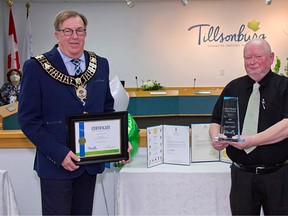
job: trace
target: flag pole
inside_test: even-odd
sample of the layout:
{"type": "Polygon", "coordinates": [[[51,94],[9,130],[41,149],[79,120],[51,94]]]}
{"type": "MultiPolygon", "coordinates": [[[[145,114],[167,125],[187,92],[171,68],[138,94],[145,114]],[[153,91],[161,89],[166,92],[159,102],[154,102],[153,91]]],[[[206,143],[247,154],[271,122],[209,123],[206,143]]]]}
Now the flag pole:
{"type": "Polygon", "coordinates": [[[31,6],[29,2],[28,2],[24,5],[26,5],[26,13],[27,11],[26,18],[26,26],[25,33],[23,39],[24,39],[23,42],[21,61],[22,65],[24,65],[25,61],[29,59],[33,56],[32,47],[32,35],[30,19],[31,6]]]}
{"type": "Polygon", "coordinates": [[[26,8],[26,18],[28,18],[30,11],[29,12],[30,7],[30,3],[28,2],[25,4],[26,8]]]}
{"type": "Polygon", "coordinates": [[[7,0],[8,5],[11,9],[13,2],[12,0],[7,0]]]}

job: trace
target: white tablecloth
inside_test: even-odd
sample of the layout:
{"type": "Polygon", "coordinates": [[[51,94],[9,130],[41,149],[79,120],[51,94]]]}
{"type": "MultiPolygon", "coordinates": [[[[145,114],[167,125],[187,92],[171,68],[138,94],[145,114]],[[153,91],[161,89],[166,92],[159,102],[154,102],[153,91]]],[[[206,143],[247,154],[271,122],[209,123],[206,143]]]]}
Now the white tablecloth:
{"type": "Polygon", "coordinates": [[[4,170],[0,170],[0,215],[19,215],[18,204],[17,206],[16,198],[14,192],[9,175],[8,176],[8,171],[4,170]]]}
{"type": "Polygon", "coordinates": [[[163,164],[151,168],[147,168],[146,155],[137,155],[132,162],[124,167],[119,173],[117,181],[116,194],[116,215],[231,215],[229,200],[229,195],[231,183],[230,176],[230,164],[219,162],[194,163],[189,166],[163,164]]]}

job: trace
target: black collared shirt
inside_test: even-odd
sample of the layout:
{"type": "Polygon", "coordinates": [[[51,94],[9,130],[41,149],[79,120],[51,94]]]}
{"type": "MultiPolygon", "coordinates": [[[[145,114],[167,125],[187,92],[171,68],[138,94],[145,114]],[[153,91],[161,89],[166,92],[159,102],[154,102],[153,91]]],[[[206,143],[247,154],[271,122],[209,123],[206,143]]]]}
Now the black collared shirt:
{"type": "MultiPolygon", "coordinates": [[[[260,95],[261,101],[259,111],[258,132],[264,131],[271,126],[285,118],[288,118],[288,78],[283,76],[277,75],[271,71],[259,82],[260,86],[260,95]]],[[[258,146],[255,150],[248,154],[243,150],[239,150],[231,146],[227,146],[227,154],[231,160],[237,163],[245,165],[270,165],[283,162],[288,159],[288,138],[282,141],[271,145],[258,146]]],[[[221,124],[221,120],[223,100],[223,96],[238,97],[239,107],[240,131],[242,131],[243,123],[250,95],[253,89],[253,84],[256,82],[246,75],[246,76],[238,78],[230,82],[224,89],[215,105],[212,116],[211,122],[214,123],[221,124]]]]}

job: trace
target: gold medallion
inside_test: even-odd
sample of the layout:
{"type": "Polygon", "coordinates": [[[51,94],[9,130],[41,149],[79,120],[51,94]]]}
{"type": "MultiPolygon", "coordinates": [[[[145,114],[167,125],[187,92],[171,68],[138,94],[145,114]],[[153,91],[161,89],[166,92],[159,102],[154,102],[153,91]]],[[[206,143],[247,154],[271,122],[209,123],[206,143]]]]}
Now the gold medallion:
{"type": "Polygon", "coordinates": [[[76,94],[79,99],[82,100],[86,99],[87,93],[86,89],[82,86],[79,86],[76,90],[76,94]]]}
{"type": "Polygon", "coordinates": [[[80,137],[78,141],[80,145],[81,143],[83,146],[86,142],[86,138],[84,137],[80,137]]]}

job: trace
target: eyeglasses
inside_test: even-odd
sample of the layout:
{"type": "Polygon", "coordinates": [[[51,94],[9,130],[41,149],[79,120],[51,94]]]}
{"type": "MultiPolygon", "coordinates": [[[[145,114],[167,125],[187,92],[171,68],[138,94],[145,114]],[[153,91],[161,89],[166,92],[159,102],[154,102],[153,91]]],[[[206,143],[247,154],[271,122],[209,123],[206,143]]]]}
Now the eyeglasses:
{"type": "Polygon", "coordinates": [[[73,35],[74,31],[75,31],[78,36],[84,36],[86,33],[86,29],[80,28],[76,30],[74,30],[70,28],[66,28],[64,29],[60,29],[56,31],[62,31],[65,36],[69,36],[73,35]]]}

